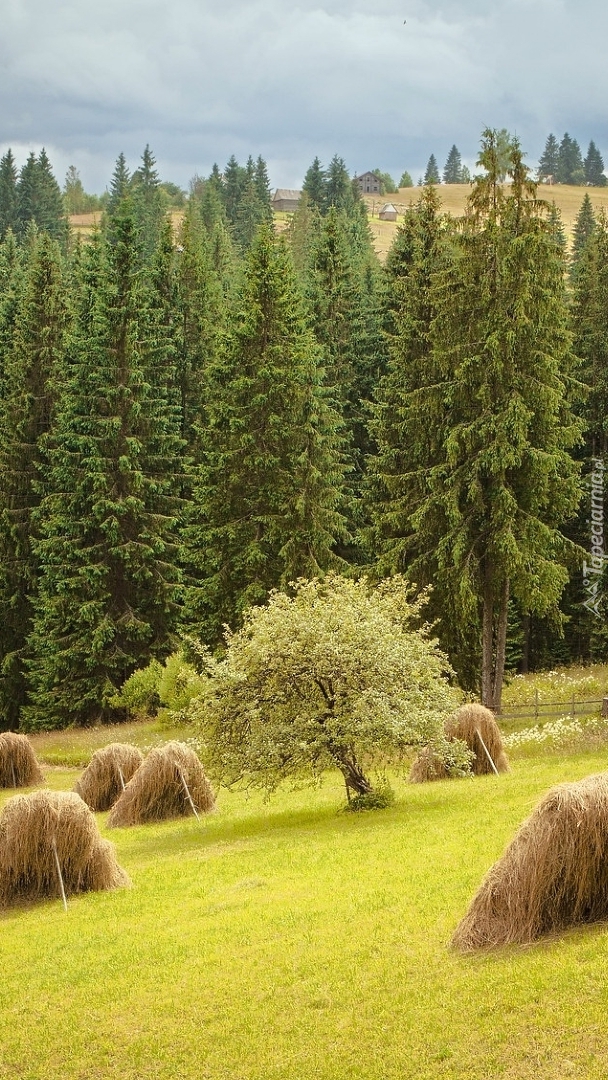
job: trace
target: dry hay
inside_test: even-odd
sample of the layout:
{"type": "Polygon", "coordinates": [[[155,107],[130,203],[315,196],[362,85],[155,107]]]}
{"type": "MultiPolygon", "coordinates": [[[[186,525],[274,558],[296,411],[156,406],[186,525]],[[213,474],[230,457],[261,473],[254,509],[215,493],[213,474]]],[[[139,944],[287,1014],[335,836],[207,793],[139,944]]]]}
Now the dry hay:
{"type": "Polygon", "coordinates": [[[524,944],[572,925],[608,919],[608,773],[591,776],[579,782],[561,784],[550,790],[518,832],[500,860],[491,868],[453,937],[452,944],[463,952],[513,943],[524,944]]]}
{"type": "Polygon", "coordinates": [[[128,744],[112,743],[94,753],[89,764],[73,789],[93,811],[101,812],[109,809],[117,800],[127,784],[144,760],[143,755],[137,747],[128,744]]]}
{"type": "Polygon", "coordinates": [[[44,782],[44,777],[36,758],[33,748],[28,738],[24,735],[11,732],[5,732],[0,735],[0,788],[13,788],[33,786],[44,782]]]}
{"type": "Polygon", "coordinates": [[[495,773],[484,749],[484,743],[498,773],[505,773],[509,770],[508,761],[503,746],[501,734],[492,712],[481,704],[472,703],[463,705],[453,713],[446,723],[445,729],[447,737],[464,741],[475,756],[471,764],[471,770],[474,775],[482,775],[495,773]]]}
{"type": "Polygon", "coordinates": [[[130,884],[127,876],[117,863],[112,845],[100,836],[94,815],[79,796],[72,792],[43,792],[19,795],[8,800],[0,816],[0,907],[14,905],[20,902],[62,896],[57,866],[59,861],[66,895],[87,891],[112,889],[130,884]]]}
{"type": "Polygon", "coordinates": [[[198,814],[213,811],[215,804],[214,796],[199,759],[194,751],[184,744],[173,741],[151,751],[133,777],[111,810],[107,823],[109,827],[127,826],[189,815],[194,812],[186,790],[186,786],[198,814]]]}
{"type": "Polygon", "coordinates": [[[426,746],[419,753],[413,763],[409,774],[408,781],[412,783],[422,783],[436,780],[447,779],[450,775],[443,761],[434,751],[432,746],[426,746]]]}

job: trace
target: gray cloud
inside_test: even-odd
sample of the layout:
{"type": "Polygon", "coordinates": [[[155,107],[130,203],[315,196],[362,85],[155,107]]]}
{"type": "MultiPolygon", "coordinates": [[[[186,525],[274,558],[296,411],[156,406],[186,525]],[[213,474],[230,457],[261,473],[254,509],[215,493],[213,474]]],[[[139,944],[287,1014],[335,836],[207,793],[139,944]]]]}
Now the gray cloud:
{"type": "Polygon", "coordinates": [[[593,137],[608,160],[608,124],[604,109],[608,80],[601,44],[608,29],[608,10],[597,0],[380,0],[371,5],[361,0],[304,0],[288,9],[277,0],[225,0],[221,5],[205,0],[107,0],[103,6],[87,0],[5,0],[0,57],[0,94],[3,102],[0,145],[24,156],[28,149],[45,145],[60,179],[70,163],[77,164],[87,188],[100,191],[108,183],[116,156],[122,149],[133,167],[149,142],[164,177],[185,185],[194,172],[206,173],[216,159],[222,165],[233,151],[239,159],[260,153],[268,160],[273,184],[296,185],[316,153],[326,162],[337,151],[354,171],[378,166],[398,175],[407,167],[416,179],[432,151],[442,165],[453,141],[473,164],[481,130],[487,124],[517,132],[532,161],[538,158],[549,130],[560,137],[567,129],[584,148],[593,137]]]}

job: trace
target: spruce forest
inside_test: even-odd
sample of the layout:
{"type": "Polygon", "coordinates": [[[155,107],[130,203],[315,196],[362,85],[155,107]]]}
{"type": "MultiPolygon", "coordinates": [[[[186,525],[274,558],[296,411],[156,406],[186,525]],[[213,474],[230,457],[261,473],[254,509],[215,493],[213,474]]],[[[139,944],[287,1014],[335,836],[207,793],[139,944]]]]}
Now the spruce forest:
{"type": "Polygon", "coordinates": [[[119,690],[134,671],[165,659],[191,637],[221,651],[224,627],[239,628],[245,610],[301,578],[319,578],[329,571],[377,579],[402,574],[429,594],[426,612],[462,686],[499,710],[504,673],[562,662],[608,658],[605,572],[597,574],[592,611],[582,570],[590,551],[591,479],[606,451],[608,408],[608,221],[584,201],[568,251],[556,209],[541,199],[515,139],[505,148],[496,131],[486,130],[466,212],[458,221],[443,212],[438,188],[426,182],[415,205],[405,214],[385,264],[374,253],[365,205],[338,155],[324,168],[316,158],[306,175],[298,208],[281,232],[274,223],[267,167],[261,156],[196,179],[177,226],[170,215],[150,148],[132,175],[122,154],[116,163],[100,228],[83,243],[71,235],[63,200],[44,150],[18,173],[10,151],[0,162],[0,730],[34,731],[125,719],[119,690]]]}

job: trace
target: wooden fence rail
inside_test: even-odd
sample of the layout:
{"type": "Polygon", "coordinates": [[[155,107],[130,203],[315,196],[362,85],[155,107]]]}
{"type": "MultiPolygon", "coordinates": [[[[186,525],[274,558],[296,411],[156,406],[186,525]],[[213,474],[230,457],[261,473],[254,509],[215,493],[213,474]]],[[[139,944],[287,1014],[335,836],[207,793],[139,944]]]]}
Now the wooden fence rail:
{"type": "Polygon", "coordinates": [[[534,701],[519,705],[509,705],[505,711],[501,710],[497,713],[501,720],[509,720],[532,719],[536,720],[556,718],[566,715],[573,717],[580,716],[589,716],[601,710],[601,715],[608,718],[608,697],[583,701],[573,698],[568,702],[541,702],[537,691],[534,701]]]}

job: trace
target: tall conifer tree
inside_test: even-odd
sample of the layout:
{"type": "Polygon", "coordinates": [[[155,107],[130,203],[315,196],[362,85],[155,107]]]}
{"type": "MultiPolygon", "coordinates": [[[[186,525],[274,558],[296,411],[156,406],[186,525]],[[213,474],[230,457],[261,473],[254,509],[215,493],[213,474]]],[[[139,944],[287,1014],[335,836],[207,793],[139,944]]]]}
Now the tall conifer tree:
{"type": "Polygon", "coordinates": [[[139,269],[135,226],[128,200],[116,211],[112,247],[106,251],[98,237],[89,247],[81,277],[75,330],[61,381],[63,386],[54,429],[45,443],[44,494],[38,513],[39,538],[34,546],[41,568],[32,634],[29,639],[31,704],[23,711],[27,729],[83,724],[122,716],[114,707],[114,695],[134,669],[170,651],[177,614],[174,475],[180,470],[179,409],[162,333],[139,269]]]}

